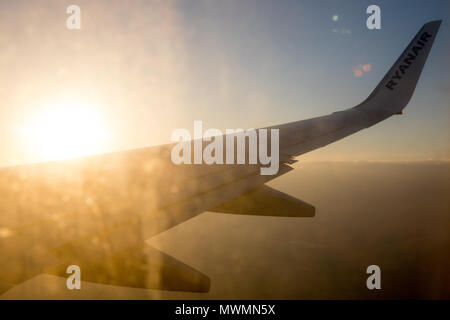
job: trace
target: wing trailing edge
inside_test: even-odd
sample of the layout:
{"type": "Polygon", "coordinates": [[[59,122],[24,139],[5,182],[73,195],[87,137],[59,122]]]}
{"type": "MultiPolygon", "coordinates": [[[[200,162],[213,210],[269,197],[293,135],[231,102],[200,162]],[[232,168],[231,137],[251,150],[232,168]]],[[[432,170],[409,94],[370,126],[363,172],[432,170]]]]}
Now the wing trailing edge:
{"type": "Polygon", "coordinates": [[[7,291],[13,287],[13,285],[5,282],[1,280],[0,281],[0,294],[2,294],[7,291]]]}
{"type": "Polygon", "coordinates": [[[264,185],[245,193],[229,201],[224,203],[213,209],[211,211],[222,213],[246,215],[266,216],[285,217],[315,217],[315,207],[303,201],[274,189],[264,185]]]}
{"type": "Polygon", "coordinates": [[[66,268],[70,265],[73,264],[79,265],[81,272],[81,280],[84,281],[109,285],[149,289],[191,292],[209,292],[210,286],[210,281],[209,277],[176,259],[146,244],[143,244],[136,247],[125,250],[113,255],[103,258],[93,257],[78,251],[76,255],[59,249],[56,254],[64,263],[59,267],[51,270],[47,270],[46,273],[67,278],[66,268]]]}

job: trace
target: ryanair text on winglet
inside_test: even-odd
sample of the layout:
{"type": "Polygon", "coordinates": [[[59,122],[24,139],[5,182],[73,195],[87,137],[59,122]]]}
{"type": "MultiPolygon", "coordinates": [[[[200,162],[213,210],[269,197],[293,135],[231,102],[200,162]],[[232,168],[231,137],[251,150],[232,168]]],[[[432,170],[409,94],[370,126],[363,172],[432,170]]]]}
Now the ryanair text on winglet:
{"type": "Polygon", "coordinates": [[[190,132],[186,129],[182,128],[174,130],[170,141],[179,142],[173,146],[171,153],[171,159],[174,164],[224,164],[261,164],[260,175],[274,175],[278,173],[279,167],[279,129],[249,129],[245,130],[241,129],[226,129],[225,136],[220,130],[212,128],[203,132],[203,126],[202,121],[194,121],[194,138],[192,142],[190,132]],[[270,140],[270,150],[268,147],[268,140],[270,140]],[[193,160],[191,152],[193,144],[193,160]],[[205,145],[204,142],[211,142],[205,145]],[[237,146],[235,149],[235,141],[237,146]]]}
{"type": "Polygon", "coordinates": [[[420,37],[407,55],[407,57],[403,59],[402,64],[400,64],[394,74],[387,83],[385,87],[391,90],[396,86],[403,77],[407,70],[412,64],[416,58],[420,53],[420,52],[425,46],[429,39],[432,35],[427,32],[423,32],[420,37]]]}

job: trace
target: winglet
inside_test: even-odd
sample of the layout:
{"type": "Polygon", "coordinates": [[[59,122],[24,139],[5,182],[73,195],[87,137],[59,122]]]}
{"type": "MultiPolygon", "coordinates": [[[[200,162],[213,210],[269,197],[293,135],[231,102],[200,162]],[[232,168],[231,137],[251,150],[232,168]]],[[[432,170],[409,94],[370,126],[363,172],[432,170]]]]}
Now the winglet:
{"type": "Polygon", "coordinates": [[[427,23],[423,26],[397,60],[378,85],[365,101],[356,107],[359,110],[367,112],[370,115],[374,114],[387,117],[394,114],[400,114],[403,109],[407,105],[411,98],[414,91],[422,70],[442,21],[443,20],[436,20],[427,23]]]}

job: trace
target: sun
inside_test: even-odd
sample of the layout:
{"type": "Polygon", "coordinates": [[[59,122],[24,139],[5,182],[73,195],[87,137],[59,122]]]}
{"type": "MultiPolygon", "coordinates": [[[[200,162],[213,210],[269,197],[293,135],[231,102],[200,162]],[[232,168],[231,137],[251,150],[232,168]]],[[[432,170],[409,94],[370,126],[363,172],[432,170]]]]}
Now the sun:
{"type": "Polygon", "coordinates": [[[106,134],[102,119],[99,115],[96,107],[90,104],[71,100],[69,101],[64,101],[42,110],[32,118],[22,131],[33,154],[40,160],[57,160],[78,157],[99,152],[104,145],[106,137],[106,134]]]}

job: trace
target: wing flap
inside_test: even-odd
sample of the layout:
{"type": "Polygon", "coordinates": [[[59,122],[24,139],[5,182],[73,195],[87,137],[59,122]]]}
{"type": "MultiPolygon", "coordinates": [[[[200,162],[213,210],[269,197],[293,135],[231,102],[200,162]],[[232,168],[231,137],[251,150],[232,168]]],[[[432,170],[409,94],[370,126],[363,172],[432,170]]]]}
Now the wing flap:
{"type": "Polygon", "coordinates": [[[210,287],[210,281],[209,277],[176,259],[146,244],[143,244],[136,247],[128,249],[104,259],[98,259],[85,255],[72,256],[71,254],[67,254],[62,250],[58,252],[58,257],[66,263],[55,269],[47,271],[47,273],[63,277],[67,277],[66,268],[70,265],[74,264],[79,266],[81,271],[81,280],[91,282],[119,286],[149,289],[195,292],[208,292],[210,287]]]}
{"type": "Polygon", "coordinates": [[[13,285],[5,282],[1,280],[0,281],[0,295],[7,291],[13,287],[13,285]]]}
{"type": "Polygon", "coordinates": [[[250,215],[265,216],[288,217],[313,217],[315,214],[315,207],[305,202],[264,185],[241,195],[231,200],[220,205],[212,210],[210,211],[232,214],[250,215]]]}

